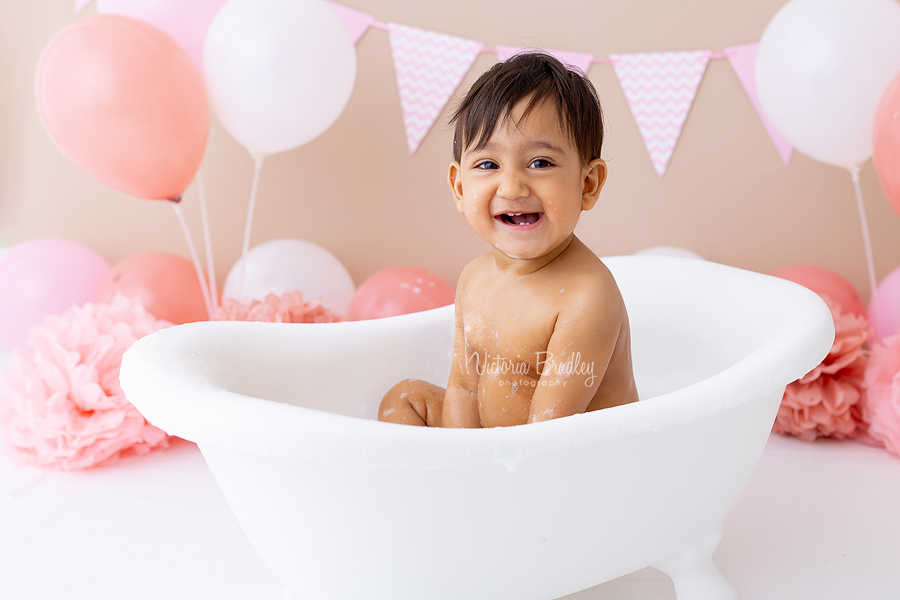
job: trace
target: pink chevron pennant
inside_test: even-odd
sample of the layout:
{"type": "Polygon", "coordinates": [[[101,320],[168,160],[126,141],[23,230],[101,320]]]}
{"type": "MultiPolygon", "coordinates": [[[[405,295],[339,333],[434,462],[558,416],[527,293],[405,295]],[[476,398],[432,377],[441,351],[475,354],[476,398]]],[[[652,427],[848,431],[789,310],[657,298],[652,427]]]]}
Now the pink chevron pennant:
{"type": "Polygon", "coordinates": [[[581,71],[582,75],[587,73],[594,59],[594,55],[589,53],[555,50],[548,50],[508,46],[496,46],[494,50],[498,56],[498,60],[502,62],[507,60],[516,54],[523,51],[540,52],[545,52],[558,60],[570,69],[574,68],[581,71]]]}
{"type": "Polygon", "coordinates": [[[678,52],[614,54],[610,58],[657,174],[662,177],[665,173],[711,55],[711,51],[684,51],[678,52]]]}
{"type": "Polygon", "coordinates": [[[483,44],[476,41],[389,22],[388,28],[409,153],[413,154],[468,71],[483,48],[483,44]]]}
{"type": "Polygon", "coordinates": [[[373,16],[363,12],[338,3],[328,1],[331,6],[343,20],[354,44],[357,44],[362,37],[376,20],[373,16]]]}
{"type": "Polygon", "coordinates": [[[779,134],[771,124],[763,111],[757,95],[755,79],[755,65],[758,48],[758,42],[724,48],[727,58],[759,117],[770,138],[775,146],[782,160],[784,165],[789,165],[793,150],[792,145],[779,134]]]}

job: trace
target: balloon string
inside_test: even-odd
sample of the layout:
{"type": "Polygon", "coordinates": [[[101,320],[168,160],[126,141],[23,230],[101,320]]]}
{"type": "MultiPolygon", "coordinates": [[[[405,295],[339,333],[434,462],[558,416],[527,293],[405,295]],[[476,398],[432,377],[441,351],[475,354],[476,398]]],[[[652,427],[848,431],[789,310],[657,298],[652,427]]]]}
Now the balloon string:
{"type": "Polygon", "coordinates": [[[208,273],[210,282],[209,289],[213,314],[218,310],[218,292],[216,283],[217,281],[215,269],[207,207],[202,167],[197,176],[201,215],[203,230],[208,273]]]}
{"type": "Polygon", "coordinates": [[[209,292],[202,269],[196,247],[191,236],[185,220],[179,203],[172,202],[171,204],[175,212],[180,224],[189,248],[190,255],[194,264],[203,297],[206,307],[209,319],[211,320],[213,316],[211,308],[209,292]]]}
{"type": "Polygon", "coordinates": [[[870,236],[859,178],[860,166],[856,164],[852,164],[849,168],[855,191],[862,231],[866,255],[869,284],[871,297],[870,302],[874,302],[874,314],[876,323],[881,326],[880,313],[876,293],[877,289],[872,246],[870,236]]]}
{"type": "Polygon", "coordinates": [[[257,195],[259,179],[264,156],[258,155],[254,155],[254,170],[244,236],[241,259],[241,267],[239,285],[240,297],[244,298],[244,285],[246,272],[247,256],[249,249],[250,239],[257,195]]]}

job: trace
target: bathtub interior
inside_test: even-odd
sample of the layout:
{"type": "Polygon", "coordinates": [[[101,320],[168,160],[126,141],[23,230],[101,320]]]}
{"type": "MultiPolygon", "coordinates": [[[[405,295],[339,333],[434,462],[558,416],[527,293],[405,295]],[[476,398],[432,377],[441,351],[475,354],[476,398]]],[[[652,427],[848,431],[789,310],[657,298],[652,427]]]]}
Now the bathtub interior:
{"type": "MultiPolygon", "coordinates": [[[[210,326],[201,334],[186,339],[181,354],[184,367],[194,375],[201,374],[208,386],[240,395],[353,417],[375,419],[382,394],[401,379],[419,378],[445,387],[449,375],[452,353],[453,305],[420,313],[365,322],[299,325],[230,323],[198,324],[210,326]]],[[[631,325],[634,372],[641,400],[660,399],[727,371],[769,342],[783,330],[793,325],[790,311],[780,310],[785,297],[796,292],[795,285],[772,278],[689,259],[616,257],[604,259],[613,272],[624,297],[631,325]]],[[[788,382],[773,381],[766,393],[788,382]]]]}
{"type": "Polygon", "coordinates": [[[185,366],[195,372],[203,372],[210,387],[243,396],[277,402],[345,416],[374,419],[382,396],[392,385],[405,378],[417,378],[445,385],[449,375],[452,340],[453,305],[420,314],[413,319],[396,318],[356,323],[284,325],[280,324],[254,324],[248,329],[244,323],[217,324],[217,329],[191,340],[193,364],[185,366]]]}

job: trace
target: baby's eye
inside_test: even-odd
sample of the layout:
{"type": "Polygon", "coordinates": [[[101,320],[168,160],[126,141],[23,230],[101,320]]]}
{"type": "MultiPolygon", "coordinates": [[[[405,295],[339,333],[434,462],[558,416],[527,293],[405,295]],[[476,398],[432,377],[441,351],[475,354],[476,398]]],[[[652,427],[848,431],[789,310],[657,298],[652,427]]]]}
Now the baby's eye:
{"type": "Polygon", "coordinates": [[[478,162],[475,166],[476,169],[485,170],[495,169],[499,167],[494,161],[488,160],[478,162]]]}
{"type": "Polygon", "coordinates": [[[529,165],[530,168],[541,169],[546,168],[552,166],[552,163],[548,160],[543,158],[539,158],[532,161],[529,165]]]}

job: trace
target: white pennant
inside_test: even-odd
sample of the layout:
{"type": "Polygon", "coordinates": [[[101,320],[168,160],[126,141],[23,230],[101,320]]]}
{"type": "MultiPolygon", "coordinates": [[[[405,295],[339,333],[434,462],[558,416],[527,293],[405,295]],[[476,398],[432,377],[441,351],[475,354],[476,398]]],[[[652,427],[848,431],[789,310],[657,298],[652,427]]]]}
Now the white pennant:
{"type": "Polygon", "coordinates": [[[710,57],[710,51],[689,51],[685,52],[672,52],[611,55],[611,60],[658,176],[662,177],[665,173],[710,57]]]}
{"type": "Polygon", "coordinates": [[[468,71],[483,47],[480,42],[393,23],[389,23],[388,28],[409,153],[413,154],[468,71]]]}

